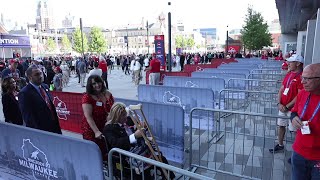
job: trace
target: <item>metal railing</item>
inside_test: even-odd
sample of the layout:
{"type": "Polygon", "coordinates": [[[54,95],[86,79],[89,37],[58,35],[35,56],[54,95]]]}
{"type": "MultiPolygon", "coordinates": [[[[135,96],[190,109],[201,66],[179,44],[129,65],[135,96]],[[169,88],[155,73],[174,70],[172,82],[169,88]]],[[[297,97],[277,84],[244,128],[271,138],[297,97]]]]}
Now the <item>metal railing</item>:
{"type": "Polygon", "coordinates": [[[277,102],[278,97],[278,93],[277,92],[255,91],[241,90],[231,89],[224,89],[220,91],[219,96],[219,109],[229,110],[236,111],[242,111],[259,113],[268,114],[278,114],[278,109],[276,104],[277,102]]]}
{"type": "Polygon", "coordinates": [[[282,71],[280,67],[279,69],[255,69],[251,70],[251,73],[255,73],[270,74],[283,74],[283,69],[282,71]]]}
{"type": "Polygon", "coordinates": [[[233,78],[229,79],[226,85],[226,88],[229,89],[250,90],[248,91],[263,91],[278,92],[282,84],[281,85],[281,81],[273,80],[255,79],[248,79],[236,78],[233,78]]]}
{"type": "Polygon", "coordinates": [[[214,178],[218,179],[227,177],[228,176],[236,176],[240,178],[255,179],[289,179],[291,172],[291,167],[288,165],[287,160],[291,154],[290,143],[292,142],[285,137],[286,146],[284,152],[275,154],[269,152],[269,148],[271,149],[276,145],[275,140],[277,136],[277,127],[276,122],[278,118],[288,119],[288,117],[256,113],[232,111],[212,109],[202,108],[194,108],[190,113],[190,124],[197,120],[196,114],[206,114],[204,113],[214,114],[214,121],[219,121],[222,128],[216,126],[216,131],[221,131],[217,133],[225,135],[214,143],[206,140],[210,138],[206,133],[200,133],[197,127],[190,126],[189,133],[189,167],[194,169],[201,170],[213,171],[215,174],[214,178]],[[232,114],[225,118],[224,114],[232,114]]]}
{"type": "MultiPolygon", "coordinates": [[[[178,176],[185,179],[185,178],[189,178],[201,180],[211,180],[213,179],[199,174],[198,174],[182,169],[163,163],[132,153],[118,148],[114,148],[109,151],[108,156],[109,179],[112,180],[114,176],[114,171],[113,173],[114,168],[113,159],[115,153],[119,154],[119,164],[117,164],[117,168],[121,169],[120,176],[121,177],[117,177],[124,180],[125,176],[130,176],[125,178],[128,178],[133,179],[136,171],[132,164],[133,160],[137,160],[142,162],[142,166],[152,166],[149,168],[152,168],[153,172],[157,172],[157,170],[161,169],[166,171],[169,176],[170,172],[174,172],[176,177],[178,176]],[[122,162],[125,158],[128,158],[129,163],[129,167],[130,174],[124,174],[123,170],[124,166],[122,162]]],[[[142,179],[146,179],[144,172],[144,171],[141,173],[142,179]]],[[[159,177],[155,175],[153,178],[158,179],[159,177]]],[[[162,178],[163,179],[170,179],[172,178],[166,177],[162,178]]]]}
{"type": "Polygon", "coordinates": [[[255,73],[251,73],[250,75],[249,73],[248,79],[260,79],[269,80],[273,80],[282,81],[283,77],[284,79],[285,74],[269,74],[255,73]]]}

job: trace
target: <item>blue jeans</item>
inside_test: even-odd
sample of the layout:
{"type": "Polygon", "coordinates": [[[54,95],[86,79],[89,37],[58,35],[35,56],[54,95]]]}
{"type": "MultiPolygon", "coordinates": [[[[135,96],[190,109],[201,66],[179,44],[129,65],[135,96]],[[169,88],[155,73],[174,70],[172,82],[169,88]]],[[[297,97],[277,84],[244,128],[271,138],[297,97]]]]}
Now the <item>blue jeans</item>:
{"type": "Polygon", "coordinates": [[[291,159],[292,172],[292,176],[291,179],[294,180],[320,180],[320,161],[316,161],[308,160],[303,157],[297,153],[293,151],[291,159]]]}

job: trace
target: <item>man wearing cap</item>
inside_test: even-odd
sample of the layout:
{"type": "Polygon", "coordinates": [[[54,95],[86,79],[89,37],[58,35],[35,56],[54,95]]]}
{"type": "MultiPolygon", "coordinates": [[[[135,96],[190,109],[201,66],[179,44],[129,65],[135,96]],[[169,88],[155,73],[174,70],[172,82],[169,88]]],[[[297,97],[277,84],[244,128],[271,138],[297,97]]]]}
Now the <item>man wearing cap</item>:
{"type": "Polygon", "coordinates": [[[292,147],[293,151],[291,159],[292,169],[292,180],[316,179],[320,179],[320,111],[320,70],[320,63],[316,64],[312,64],[305,67],[302,74],[302,82],[304,89],[300,91],[297,97],[296,103],[292,110],[291,117],[292,124],[297,130],[297,134],[294,143],[292,147]]]}
{"type": "Polygon", "coordinates": [[[137,56],[133,62],[132,72],[133,71],[135,85],[138,86],[140,81],[140,79],[141,65],[139,61],[141,59],[137,56]]]}
{"type": "Polygon", "coordinates": [[[12,77],[16,80],[19,80],[20,78],[20,71],[17,69],[19,61],[15,59],[11,59],[10,61],[9,59],[9,67],[3,70],[2,75],[2,77],[3,79],[7,77],[12,77]]]}
{"type": "MultiPolygon", "coordinates": [[[[302,56],[295,54],[291,56],[291,57],[287,59],[288,67],[288,71],[289,71],[286,75],[283,80],[282,85],[278,93],[278,102],[279,116],[286,116],[290,117],[291,113],[291,111],[290,111],[295,104],[296,100],[296,97],[298,93],[303,87],[301,83],[301,76],[303,68],[303,61],[304,61],[302,56]]],[[[278,143],[273,149],[269,149],[270,153],[275,153],[280,151],[284,149],[284,145],[283,143],[287,126],[289,125],[289,130],[292,131],[297,131],[292,126],[290,121],[287,119],[278,118],[277,123],[279,127],[278,134],[278,143]]]]}
{"type": "Polygon", "coordinates": [[[152,85],[159,85],[160,77],[160,70],[161,62],[156,58],[156,54],[154,53],[153,52],[152,59],[150,62],[150,66],[149,67],[145,69],[145,71],[149,71],[150,75],[149,73],[149,84],[152,85]]]}

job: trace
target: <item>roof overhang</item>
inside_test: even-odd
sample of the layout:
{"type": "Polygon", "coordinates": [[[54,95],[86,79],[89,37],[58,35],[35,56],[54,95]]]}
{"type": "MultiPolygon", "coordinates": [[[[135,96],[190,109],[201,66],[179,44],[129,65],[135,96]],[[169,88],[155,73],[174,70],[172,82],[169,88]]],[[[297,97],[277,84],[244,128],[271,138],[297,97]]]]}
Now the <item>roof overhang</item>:
{"type": "Polygon", "coordinates": [[[279,15],[280,24],[281,26],[281,30],[283,34],[298,33],[298,31],[302,31],[306,30],[308,20],[316,18],[317,13],[317,9],[320,8],[320,0],[275,0],[279,15]]]}

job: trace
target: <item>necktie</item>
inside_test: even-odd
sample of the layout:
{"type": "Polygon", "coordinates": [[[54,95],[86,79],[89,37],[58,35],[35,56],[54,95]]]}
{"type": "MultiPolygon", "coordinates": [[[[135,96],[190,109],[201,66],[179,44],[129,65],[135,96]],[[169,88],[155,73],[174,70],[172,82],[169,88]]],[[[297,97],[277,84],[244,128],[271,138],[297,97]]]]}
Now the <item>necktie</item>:
{"type": "Polygon", "coordinates": [[[49,97],[48,97],[46,92],[45,92],[44,88],[40,86],[40,88],[39,86],[40,92],[42,97],[46,103],[47,106],[50,110],[53,117],[54,112],[53,114],[53,110],[50,103],[49,97]]]}

